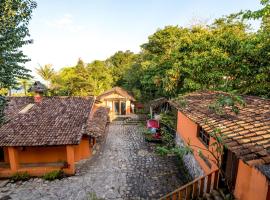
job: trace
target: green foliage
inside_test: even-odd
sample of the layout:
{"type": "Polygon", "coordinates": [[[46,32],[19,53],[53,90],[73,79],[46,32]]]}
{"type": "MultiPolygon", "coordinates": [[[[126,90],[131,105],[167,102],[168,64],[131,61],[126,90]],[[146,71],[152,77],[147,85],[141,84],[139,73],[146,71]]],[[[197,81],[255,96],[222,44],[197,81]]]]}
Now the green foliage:
{"type": "Polygon", "coordinates": [[[49,84],[55,74],[55,72],[51,64],[48,64],[44,65],[43,67],[41,66],[38,67],[40,68],[36,68],[36,71],[39,76],[45,81],[46,81],[47,85],[46,83],[47,88],[49,88],[49,84]]]}
{"type": "Polygon", "coordinates": [[[145,128],[143,130],[143,134],[146,135],[152,135],[151,131],[149,129],[145,128]]]}
{"type": "Polygon", "coordinates": [[[171,151],[169,151],[171,150],[166,147],[162,146],[158,146],[155,148],[155,152],[160,155],[162,156],[166,156],[166,155],[170,154],[171,151]]]}
{"type": "Polygon", "coordinates": [[[23,65],[25,63],[30,60],[22,53],[21,47],[32,42],[29,38],[29,32],[28,28],[29,20],[31,19],[32,11],[36,6],[35,2],[31,0],[18,0],[14,1],[10,0],[1,1],[0,6],[0,36],[1,34],[0,41],[0,89],[5,88],[13,87],[16,83],[17,78],[26,78],[30,77],[29,72],[23,65]]]}
{"type": "Polygon", "coordinates": [[[4,121],[4,111],[7,101],[5,97],[1,95],[0,96],[0,125],[2,125],[4,121]]]}
{"type": "Polygon", "coordinates": [[[117,52],[105,61],[107,65],[111,72],[111,74],[113,78],[113,84],[116,85],[124,85],[125,81],[124,76],[131,67],[134,62],[135,58],[136,60],[136,55],[132,52],[131,51],[127,51],[123,52],[124,51],[119,51],[117,52]]]}
{"type": "Polygon", "coordinates": [[[109,68],[107,67],[105,62],[96,60],[89,64],[85,64],[82,60],[79,60],[76,66],[72,67],[68,67],[64,68],[53,76],[52,81],[52,93],[55,95],[81,96],[98,95],[107,90],[111,88],[113,83],[113,79],[109,68]]]}
{"type": "Polygon", "coordinates": [[[179,106],[182,108],[186,108],[187,106],[187,102],[185,98],[181,95],[177,95],[179,96],[174,99],[175,100],[177,101],[179,106]]]}
{"type": "Polygon", "coordinates": [[[259,19],[265,16],[270,15],[270,0],[260,0],[260,4],[264,7],[256,11],[252,11],[250,10],[240,13],[244,15],[242,16],[245,18],[259,19]]]}
{"type": "Polygon", "coordinates": [[[242,97],[232,94],[228,95],[219,95],[218,99],[213,103],[209,105],[209,109],[219,115],[223,115],[227,114],[225,108],[229,107],[232,112],[236,114],[240,113],[239,112],[239,107],[241,107],[245,106],[245,102],[242,97]]]}
{"type": "Polygon", "coordinates": [[[28,172],[16,172],[16,173],[12,175],[10,179],[14,182],[21,181],[26,181],[30,179],[30,174],[29,176],[28,172]]]}
{"type": "MultiPolygon", "coordinates": [[[[240,94],[256,95],[266,97],[270,97],[270,78],[269,74],[270,68],[270,27],[270,21],[268,16],[264,16],[261,28],[256,32],[251,32],[249,28],[249,24],[238,15],[230,15],[230,16],[218,19],[208,26],[202,26],[198,25],[187,28],[175,26],[168,26],[159,30],[149,37],[148,42],[142,45],[142,50],[137,57],[134,64],[128,70],[124,78],[126,80],[124,86],[132,91],[141,90],[139,95],[142,100],[152,99],[162,96],[171,98],[189,92],[204,89],[217,90],[221,90],[226,92],[235,91],[240,94]]],[[[184,100],[182,105],[185,106],[184,100]]]]}
{"type": "Polygon", "coordinates": [[[171,112],[162,112],[160,115],[160,122],[164,124],[165,124],[172,129],[176,130],[177,119],[177,115],[175,113],[171,112]]]}
{"type": "Polygon", "coordinates": [[[45,174],[42,178],[45,180],[52,181],[58,179],[62,179],[64,176],[65,175],[63,170],[54,170],[56,171],[52,171],[45,174]]]}
{"type": "Polygon", "coordinates": [[[174,133],[171,131],[173,130],[171,130],[166,127],[162,127],[161,129],[161,133],[163,146],[164,146],[170,149],[171,147],[172,149],[175,145],[174,137],[174,133]]]}

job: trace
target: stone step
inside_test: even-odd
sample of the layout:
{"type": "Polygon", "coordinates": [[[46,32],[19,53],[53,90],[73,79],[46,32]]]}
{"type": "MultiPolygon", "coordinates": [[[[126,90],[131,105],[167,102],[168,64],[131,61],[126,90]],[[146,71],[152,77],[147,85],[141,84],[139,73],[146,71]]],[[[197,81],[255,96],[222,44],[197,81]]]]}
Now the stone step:
{"type": "Polygon", "coordinates": [[[223,195],[219,192],[221,191],[213,190],[211,193],[212,197],[213,195],[214,200],[224,200],[223,195]]]}

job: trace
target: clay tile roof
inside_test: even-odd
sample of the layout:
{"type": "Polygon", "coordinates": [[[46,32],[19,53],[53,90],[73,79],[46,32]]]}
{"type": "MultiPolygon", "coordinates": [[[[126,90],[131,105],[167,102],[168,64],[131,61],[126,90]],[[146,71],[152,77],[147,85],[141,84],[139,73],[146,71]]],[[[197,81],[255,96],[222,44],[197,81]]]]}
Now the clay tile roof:
{"type": "Polygon", "coordinates": [[[106,126],[109,120],[109,111],[110,109],[106,107],[100,107],[95,110],[93,115],[88,122],[88,126],[87,131],[90,136],[95,137],[102,137],[105,133],[106,126]]]}
{"type": "Polygon", "coordinates": [[[120,87],[115,87],[111,89],[107,91],[106,91],[97,97],[97,100],[101,100],[102,99],[108,95],[112,94],[113,93],[117,93],[126,98],[132,101],[135,101],[135,98],[127,91],[120,87]]]}
{"type": "Polygon", "coordinates": [[[228,115],[221,116],[209,110],[208,106],[215,101],[220,94],[227,95],[223,92],[207,91],[200,92],[195,92],[184,96],[187,106],[180,106],[176,100],[170,100],[169,103],[175,107],[189,118],[204,128],[206,132],[211,132],[216,128],[221,128],[222,133],[226,134],[227,136],[226,142],[229,149],[230,149],[243,160],[247,162],[251,165],[266,164],[270,163],[270,159],[263,159],[266,155],[270,155],[270,100],[252,96],[243,96],[246,106],[240,108],[239,114],[237,115],[227,110],[228,115]],[[251,162],[251,160],[256,160],[256,162],[251,162]]]}
{"type": "Polygon", "coordinates": [[[7,105],[4,112],[5,114],[5,118],[8,120],[15,116],[17,114],[24,108],[29,104],[34,102],[33,99],[33,97],[7,97],[7,105]]]}
{"type": "Polygon", "coordinates": [[[168,100],[164,97],[160,97],[162,98],[155,99],[150,101],[149,104],[153,109],[154,109],[167,102],[168,100]]]}
{"type": "Polygon", "coordinates": [[[35,104],[26,112],[17,114],[0,128],[0,146],[40,146],[55,145],[78,144],[82,136],[86,131],[87,121],[94,101],[93,97],[86,98],[78,97],[46,97],[42,102],[35,104]]]}

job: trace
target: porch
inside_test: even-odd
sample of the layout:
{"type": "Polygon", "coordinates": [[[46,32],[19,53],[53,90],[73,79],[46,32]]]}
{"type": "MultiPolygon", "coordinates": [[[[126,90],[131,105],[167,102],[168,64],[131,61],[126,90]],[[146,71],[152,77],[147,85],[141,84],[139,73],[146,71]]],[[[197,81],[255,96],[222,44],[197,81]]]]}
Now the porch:
{"type": "Polygon", "coordinates": [[[0,163],[0,177],[8,177],[12,176],[15,172],[26,172],[33,176],[42,176],[47,173],[56,170],[62,169],[67,174],[75,174],[75,162],[83,158],[87,157],[91,154],[91,150],[82,150],[81,145],[52,146],[50,147],[4,147],[0,149],[1,155],[2,155],[0,163]]]}

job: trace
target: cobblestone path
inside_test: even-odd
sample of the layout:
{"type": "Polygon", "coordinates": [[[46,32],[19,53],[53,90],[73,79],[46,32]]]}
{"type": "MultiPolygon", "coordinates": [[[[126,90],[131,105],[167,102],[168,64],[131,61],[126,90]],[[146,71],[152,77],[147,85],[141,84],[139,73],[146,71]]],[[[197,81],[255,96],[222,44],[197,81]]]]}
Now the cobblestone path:
{"type": "Polygon", "coordinates": [[[91,159],[80,162],[77,167],[77,172],[75,176],[70,177],[60,180],[50,182],[35,178],[27,182],[12,184],[10,183],[0,189],[3,199],[19,199],[26,200],[30,199],[36,200],[40,199],[44,200],[51,199],[71,200],[94,199],[157,199],[161,196],[175,189],[184,184],[185,177],[177,166],[176,158],[172,157],[161,157],[155,154],[152,150],[151,144],[146,143],[143,138],[140,128],[136,125],[125,125],[120,122],[110,124],[107,138],[96,155],[91,159]]]}

